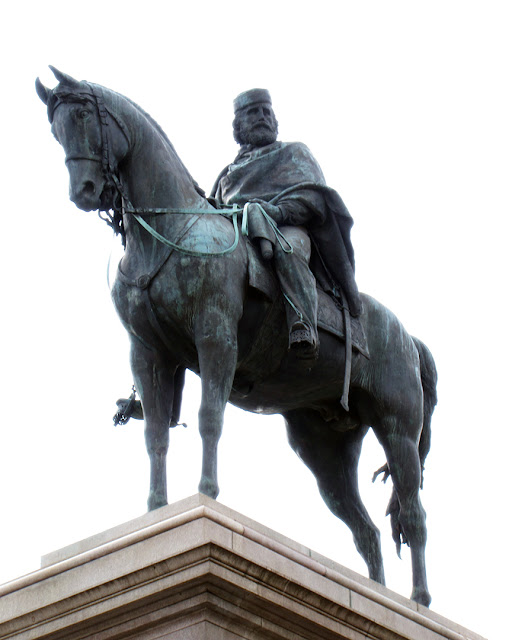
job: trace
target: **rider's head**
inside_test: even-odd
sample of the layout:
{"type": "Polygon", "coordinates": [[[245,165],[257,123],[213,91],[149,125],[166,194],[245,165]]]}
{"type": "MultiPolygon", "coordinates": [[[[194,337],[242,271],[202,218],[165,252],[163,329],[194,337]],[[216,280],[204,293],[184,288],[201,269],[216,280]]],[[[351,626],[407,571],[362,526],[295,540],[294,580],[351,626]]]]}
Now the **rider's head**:
{"type": "Polygon", "coordinates": [[[264,89],[253,89],[240,94],[234,101],[235,118],[233,122],[233,134],[236,141],[241,145],[249,144],[257,147],[264,146],[274,143],[277,139],[278,125],[272,106],[270,95],[268,91],[264,89]]]}

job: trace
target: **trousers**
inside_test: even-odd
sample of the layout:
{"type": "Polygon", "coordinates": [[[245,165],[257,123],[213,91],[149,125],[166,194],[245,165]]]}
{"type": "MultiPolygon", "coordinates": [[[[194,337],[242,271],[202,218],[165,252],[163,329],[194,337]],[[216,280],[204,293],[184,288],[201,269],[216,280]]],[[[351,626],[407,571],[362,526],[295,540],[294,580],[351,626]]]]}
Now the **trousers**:
{"type": "Polygon", "coordinates": [[[318,312],[318,297],[316,287],[316,280],[309,267],[309,263],[311,255],[311,242],[307,232],[303,227],[289,226],[283,226],[278,229],[293,249],[292,253],[286,253],[278,243],[274,247],[274,263],[279,283],[285,300],[286,315],[289,334],[293,331],[303,329],[304,325],[310,330],[313,346],[318,344],[317,318],[318,312]]]}

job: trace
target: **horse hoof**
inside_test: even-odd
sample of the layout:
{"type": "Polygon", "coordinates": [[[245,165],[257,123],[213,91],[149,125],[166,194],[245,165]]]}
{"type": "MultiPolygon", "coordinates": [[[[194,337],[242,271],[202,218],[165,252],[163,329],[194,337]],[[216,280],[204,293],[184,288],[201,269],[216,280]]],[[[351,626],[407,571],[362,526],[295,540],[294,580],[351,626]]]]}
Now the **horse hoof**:
{"type": "Polygon", "coordinates": [[[147,503],[148,507],[148,511],[151,511],[167,505],[168,503],[166,499],[160,496],[154,495],[150,495],[150,496],[147,503]]]}
{"type": "Polygon", "coordinates": [[[428,608],[431,603],[431,597],[428,591],[424,589],[413,589],[411,597],[412,600],[428,608]]]}
{"type": "Polygon", "coordinates": [[[213,499],[216,499],[219,493],[219,489],[218,484],[207,480],[201,480],[198,488],[199,492],[213,499]]]}

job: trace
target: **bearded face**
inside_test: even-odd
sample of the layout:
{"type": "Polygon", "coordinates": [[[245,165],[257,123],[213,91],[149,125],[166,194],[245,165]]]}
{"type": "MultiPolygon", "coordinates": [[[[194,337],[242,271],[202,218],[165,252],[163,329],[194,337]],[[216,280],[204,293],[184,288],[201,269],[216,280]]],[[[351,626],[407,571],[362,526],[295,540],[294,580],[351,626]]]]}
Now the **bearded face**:
{"type": "Polygon", "coordinates": [[[278,124],[271,106],[265,103],[260,103],[248,106],[237,113],[233,122],[234,138],[241,145],[250,145],[258,147],[265,146],[273,143],[277,140],[278,124]]]}

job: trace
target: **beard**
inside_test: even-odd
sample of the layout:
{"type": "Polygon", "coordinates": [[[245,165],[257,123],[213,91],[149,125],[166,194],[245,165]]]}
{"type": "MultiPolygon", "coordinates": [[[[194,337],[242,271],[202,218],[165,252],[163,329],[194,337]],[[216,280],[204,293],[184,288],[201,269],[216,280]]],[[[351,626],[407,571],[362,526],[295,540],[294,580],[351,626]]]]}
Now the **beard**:
{"type": "Polygon", "coordinates": [[[252,126],[248,125],[243,117],[237,115],[233,123],[233,132],[236,142],[242,145],[250,145],[258,147],[272,144],[277,140],[278,130],[278,122],[272,113],[271,122],[268,121],[265,123],[260,122],[252,126]]]}
{"type": "Polygon", "coordinates": [[[240,131],[240,137],[244,144],[248,144],[257,147],[266,146],[275,142],[277,138],[277,131],[264,125],[260,125],[249,129],[240,131]]]}

